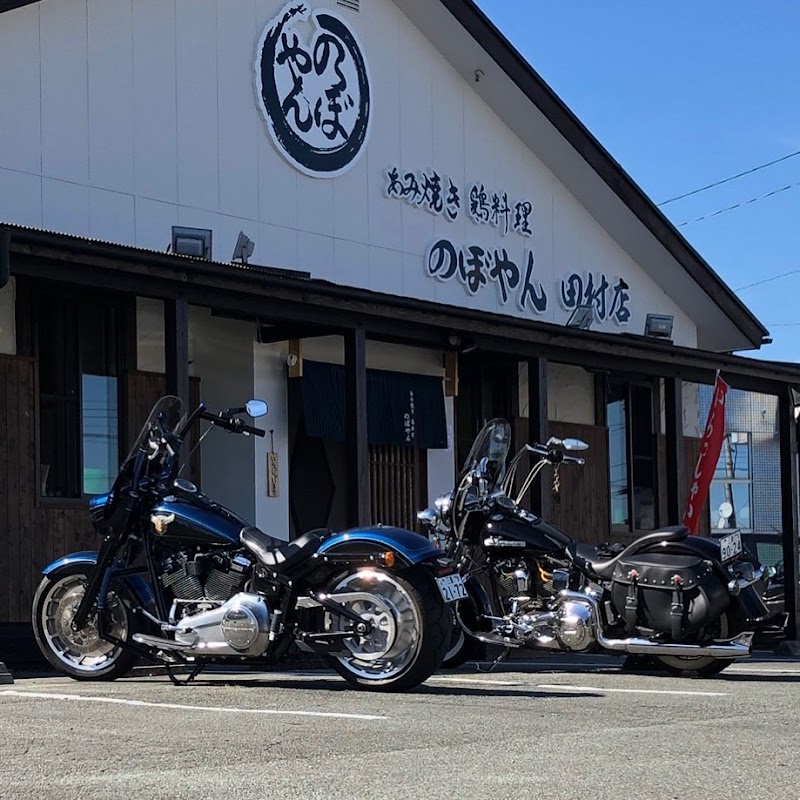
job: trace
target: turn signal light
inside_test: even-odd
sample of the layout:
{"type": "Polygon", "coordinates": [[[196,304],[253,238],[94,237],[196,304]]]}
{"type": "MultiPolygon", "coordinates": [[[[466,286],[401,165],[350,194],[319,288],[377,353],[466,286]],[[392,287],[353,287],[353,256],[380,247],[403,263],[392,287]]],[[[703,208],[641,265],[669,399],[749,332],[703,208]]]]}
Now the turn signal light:
{"type": "Polygon", "coordinates": [[[393,551],[388,551],[383,554],[384,565],[390,568],[394,566],[395,562],[395,555],[393,551]]]}

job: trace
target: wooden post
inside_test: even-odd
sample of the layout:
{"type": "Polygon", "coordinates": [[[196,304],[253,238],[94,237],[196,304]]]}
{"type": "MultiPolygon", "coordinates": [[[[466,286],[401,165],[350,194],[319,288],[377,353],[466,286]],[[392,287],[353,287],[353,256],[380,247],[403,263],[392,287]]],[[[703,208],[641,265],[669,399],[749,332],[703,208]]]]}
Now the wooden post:
{"type": "Polygon", "coordinates": [[[348,525],[355,526],[370,524],[370,490],[367,409],[366,350],[366,337],[363,327],[348,331],[344,334],[345,364],[345,395],[347,474],[347,511],[348,525]]]}
{"type": "Polygon", "coordinates": [[[303,339],[290,339],[288,344],[289,348],[289,355],[288,378],[302,378],[303,374],[303,339]]]}
{"type": "Polygon", "coordinates": [[[185,411],[189,408],[189,319],[188,304],[185,300],[177,299],[164,299],[165,385],[166,393],[178,397],[182,402],[185,411]]]}
{"type": "Polygon", "coordinates": [[[787,641],[800,642],[800,617],[798,604],[798,473],[797,426],[790,389],[786,387],[778,396],[778,417],[779,423],[781,507],[784,575],[785,609],[788,615],[786,633],[787,641]]]}
{"type": "Polygon", "coordinates": [[[666,468],[666,512],[668,525],[679,525],[683,517],[682,498],[685,493],[685,470],[683,454],[683,427],[682,380],[678,378],[664,378],[665,402],[666,468]]]}
{"type": "MultiPolygon", "coordinates": [[[[530,444],[545,443],[549,437],[547,384],[548,378],[548,362],[544,356],[528,360],[528,439],[530,444]]],[[[549,516],[551,505],[551,484],[552,474],[550,470],[545,469],[533,483],[530,503],[532,511],[545,518],[549,516]]],[[[531,466],[538,457],[532,454],[531,466]]]]}
{"type": "Polygon", "coordinates": [[[458,370],[459,364],[457,351],[446,351],[444,354],[444,367],[445,371],[444,388],[445,397],[458,397],[458,378],[459,380],[458,370]]]}

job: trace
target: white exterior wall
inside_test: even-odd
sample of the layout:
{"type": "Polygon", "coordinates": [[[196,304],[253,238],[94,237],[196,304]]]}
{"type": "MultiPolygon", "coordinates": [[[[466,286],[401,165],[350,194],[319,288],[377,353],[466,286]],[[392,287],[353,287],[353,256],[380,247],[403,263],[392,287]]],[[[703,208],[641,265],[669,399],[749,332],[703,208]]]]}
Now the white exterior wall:
{"type": "MultiPolygon", "coordinates": [[[[241,406],[254,397],[254,344],[255,326],[251,323],[211,316],[205,309],[191,308],[190,332],[193,342],[193,373],[201,378],[201,398],[212,411],[241,406]]],[[[252,466],[255,452],[254,437],[234,436],[216,428],[202,442],[202,486],[205,493],[250,521],[255,518],[255,478],[252,466]]],[[[276,420],[269,415],[253,423],[261,427],[272,427],[276,420]]]]}
{"type": "MultiPolygon", "coordinates": [[[[511,259],[523,267],[526,247],[535,253],[535,275],[548,293],[548,309],[536,319],[563,323],[569,314],[558,304],[557,288],[562,275],[591,271],[624,278],[630,286],[630,331],[640,333],[648,311],[675,315],[674,342],[695,346],[696,326],[633,261],[506,126],[390,0],[370,0],[357,15],[337,7],[332,0],[314,0],[312,8],[333,7],[357,33],[369,64],[373,99],[372,129],[365,154],[347,173],[332,179],[309,178],[290,165],[272,144],[258,111],[253,86],[253,56],[260,33],[283,5],[283,0],[90,0],[52,0],[5,13],[0,26],[0,86],[6,123],[0,122],[0,219],[159,250],[167,248],[172,224],[212,228],[215,259],[228,260],[240,229],[257,243],[253,262],[296,268],[339,283],[520,316],[536,316],[519,310],[513,297],[504,305],[490,282],[471,297],[457,280],[442,282],[425,274],[424,253],[433,242],[445,236],[459,246],[505,247],[511,259]],[[438,170],[458,183],[464,206],[473,181],[534,204],[532,240],[471,222],[464,208],[454,224],[385,194],[385,170],[393,164],[405,171],[438,170]]],[[[621,330],[607,320],[594,329],[621,330]]]]}
{"type": "Polygon", "coordinates": [[[593,375],[581,367],[554,363],[548,363],[548,413],[550,421],[595,425],[595,392],[593,375]]]}

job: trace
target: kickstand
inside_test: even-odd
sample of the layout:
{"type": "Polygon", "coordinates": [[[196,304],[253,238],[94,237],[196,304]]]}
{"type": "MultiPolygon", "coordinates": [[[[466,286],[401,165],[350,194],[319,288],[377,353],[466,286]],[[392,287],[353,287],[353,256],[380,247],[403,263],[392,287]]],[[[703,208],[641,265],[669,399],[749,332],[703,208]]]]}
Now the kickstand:
{"type": "Polygon", "coordinates": [[[190,684],[200,673],[205,668],[205,663],[199,660],[193,667],[187,679],[180,679],[174,674],[172,666],[168,664],[165,665],[166,672],[171,681],[174,686],[184,686],[190,684]]]}
{"type": "Polygon", "coordinates": [[[487,669],[481,669],[480,666],[476,666],[478,672],[486,673],[490,673],[496,668],[499,663],[507,657],[514,648],[510,647],[506,647],[487,669]]]}

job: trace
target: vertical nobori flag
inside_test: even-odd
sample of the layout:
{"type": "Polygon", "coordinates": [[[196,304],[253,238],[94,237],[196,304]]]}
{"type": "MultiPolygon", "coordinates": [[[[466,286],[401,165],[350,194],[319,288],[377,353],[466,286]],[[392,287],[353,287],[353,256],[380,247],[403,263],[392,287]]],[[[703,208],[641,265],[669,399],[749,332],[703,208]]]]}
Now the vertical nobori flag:
{"type": "Polygon", "coordinates": [[[712,400],[696,466],[693,472],[683,522],[692,534],[696,534],[699,522],[699,516],[706,499],[719,457],[724,436],[726,395],[729,387],[717,371],[712,400]]]}

